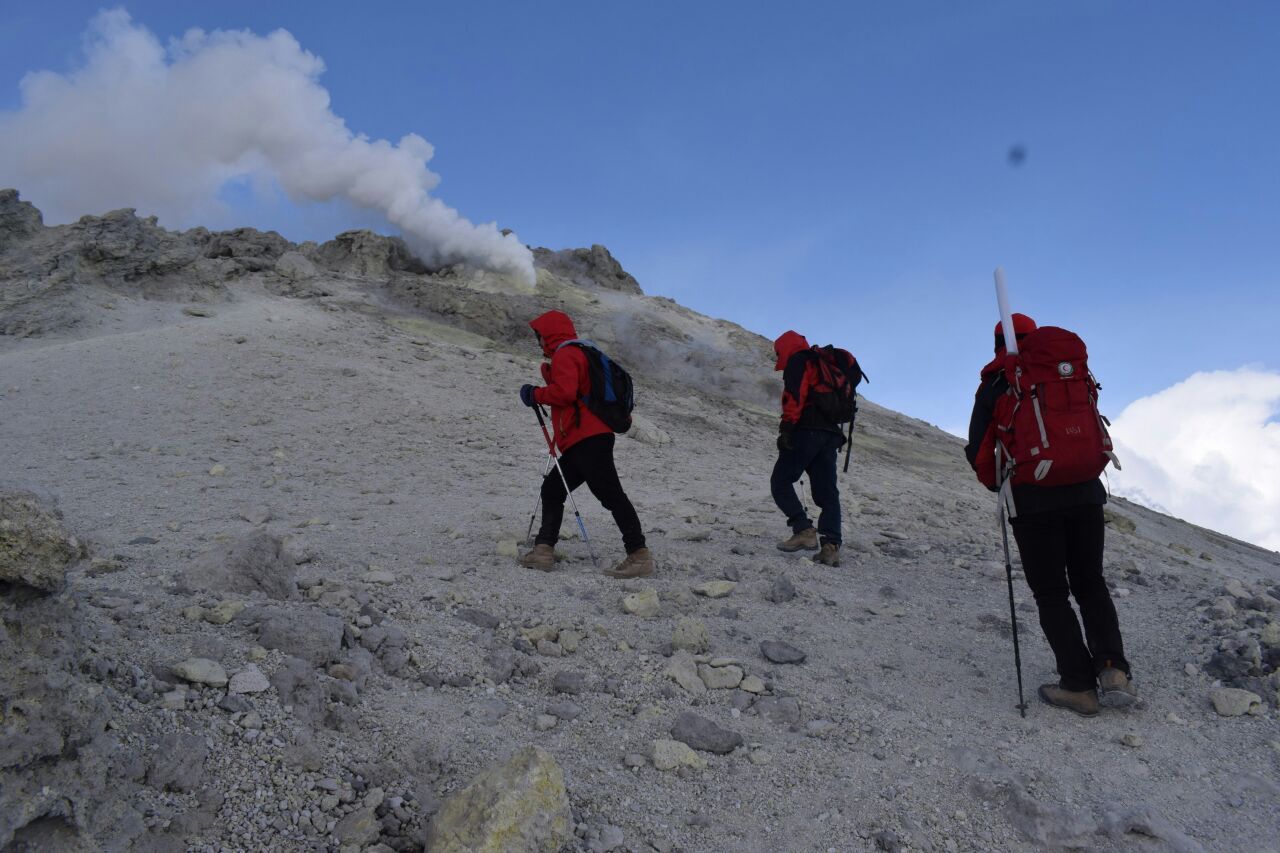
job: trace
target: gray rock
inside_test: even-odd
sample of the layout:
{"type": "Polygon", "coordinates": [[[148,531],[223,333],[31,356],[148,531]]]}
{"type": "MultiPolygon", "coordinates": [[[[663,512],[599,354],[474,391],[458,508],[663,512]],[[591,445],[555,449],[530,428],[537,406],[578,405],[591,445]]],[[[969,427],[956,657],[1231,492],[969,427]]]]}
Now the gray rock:
{"type": "Polygon", "coordinates": [[[491,766],[481,773],[466,787],[449,798],[441,807],[431,822],[426,847],[434,853],[462,853],[479,850],[540,851],[554,853],[571,841],[573,822],[562,772],[550,754],[536,747],[525,747],[503,764],[491,766]]]}
{"type": "Polygon", "coordinates": [[[761,642],[760,649],[763,656],[771,662],[779,664],[800,664],[806,659],[806,653],[795,647],[785,642],[773,640],[766,640],[761,642]]]}
{"type": "Polygon", "coordinates": [[[290,280],[300,280],[317,276],[318,269],[310,260],[300,253],[295,251],[286,251],[276,261],[274,266],[275,272],[290,280]]]}
{"type": "Polygon", "coordinates": [[[18,491],[0,492],[0,582],[18,584],[47,593],[58,592],[64,588],[66,571],[73,564],[88,555],[87,548],[64,528],[62,517],[50,499],[32,492],[18,491]]]}
{"type": "Polygon", "coordinates": [[[454,615],[460,619],[478,627],[488,629],[496,629],[502,622],[495,616],[484,611],[473,608],[461,608],[456,611],[454,615]]]}
{"type": "Polygon", "coordinates": [[[277,649],[288,655],[305,660],[315,665],[322,665],[338,657],[345,627],[341,619],[310,611],[277,611],[275,615],[269,616],[259,625],[258,640],[261,645],[270,649],[277,649]]]}
{"type": "Polygon", "coordinates": [[[554,674],[552,681],[552,687],[555,692],[571,695],[578,695],[587,691],[587,679],[583,673],[572,671],[560,671],[554,674]]]}
{"type": "Polygon", "coordinates": [[[727,754],[743,744],[743,738],[741,734],[724,728],[692,712],[683,712],[676,720],[670,731],[673,739],[682,742],[695,749],[716,754],[727,754]]]}
{"type": "Polygon", "coordinates": [[[1210,698],[1215,710],[1220,716],[1229,717],[1240,716],[1260,710],[1262,700],[1260,696],[1250,691],[1234,688],[1219,688],[1212,691],[1210,698]]]}
{"type": "Polygon", "coordinates": [[[225,669],[215,661],[204,658],[197,657],[187,659],[173,665],[172,670],[174,674],[185,681],[219,687],[227,685],[228,679],[225,669]]]}
{"type": "Polygon", "coordinates": [[[534,249],[535,262],[538,266],[552,272],[559,277],[581,287],[592,289],[600,288],[634,294],[641,294],[642,290],[634,277],[629,274],[604,246],[595,243],[589,248],[574,248],[555,251],[543,248],[534,249]]]}
{"type": "Polygon", "coordinates": [[[798,699],[794,697],[759,697],[751,706],[758,715],[774,723],[794,727],[799,725],[801,718],[801,711],[798,699]]]}
{"type": "Polygon", "coordinates": [[[363,808],[352,812],[340,820],[334,828],[334,835],[342,846],[350,845],[359,848],[363,848],[378,840],[381,833],[381,825],[373,808],[363,808]]]}
{"type": "Polygon", "coordinates": [[[490,677],[494,684],[503,684],[510,680],[516,671],[516,655],[514,650],[510,648],[498,648],[491,651],[485,660],[490,669],[490,677]]]}
{"type": "Polygon", "coordinates": [[[770,589],[766,595],[766,599],[774,603],[784,603],[794,599],[797,593],[793,584],[786,575],[780,575],[773,583],[770,589]]]}
{"type": "Polygon", "coordinates": [[[565,700],[551,704],[546,709],[548,713],[564,721],[571,721],[576,719],[583,713],[583,709],[578,705],[570,701],[565,700]]]}
{"type": "Polygon", "coordinates": [[[297,567],[284,548],[283,540],[264,529],[255,530],[228,544],[218,546],[197,558],[178,578],[178,588],[190,591],[200,590],[249,594],[257,592],[277,600],[291,599],[296,593],[295,571],[297,567]]]}
{"type": "Polygon", "coordinates": [[[163,790],[186,791],[194,790],[202,779],[204,762],[207,756],[208,750],[204,739],[195,735],[182,733],[173,733],[161,738],[146,774],[147,785],[163,790]]]}
{"type": "Polygon", "coordinates": [[[254,710],[254,706],[252,702],[240,695],[232,693],[227,693],[217,703],[218,708],[229,713],[245,713],[254,710]]]}
{"type": "Polygon", "coordinates": [[[672,648],[678,650],[684,650],[697,654],[707,652],[710,647],[710,640],[706,626],[698,620],[683,616],[678,622],[672,637],[672,648]]]}
{"type": "Polygon", "coordinates": [[[292,706],[294,714],[305,722],[313,724],[319,722],[323,716],[327,692],[322,690],[313,667],[309,662],[295,657],[286,657],[281,667],[270,676],[270,680],[278,695],[281,706],[292,706]]]}

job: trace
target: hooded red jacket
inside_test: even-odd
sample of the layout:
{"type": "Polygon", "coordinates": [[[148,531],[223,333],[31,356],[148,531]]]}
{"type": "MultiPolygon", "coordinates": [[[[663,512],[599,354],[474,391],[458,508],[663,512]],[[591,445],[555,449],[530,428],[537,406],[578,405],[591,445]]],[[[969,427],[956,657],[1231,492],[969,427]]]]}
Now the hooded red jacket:
{"type": "Polygon", "coordinates": [[[809,350],[810,346],[806,338],[795,331],[786,331],[776,339],[774,346],[777,359],[775,366],[775,371],[784,371],[784,387],[782,395],[782,421],[795,426],[800,420],[806,400],[808,384],[805,380],[807,362],[798,359],[793,365],[792,358],[798,354],[809,350]]]}
{"type": "Polygon", "coordinates": [[[591,388],[586,355],[576,346],[562,346],[567,342],[578,338],[572,319],[562,312],[552,309],[529,322],[531,327],[539,337],[545,355],[550,361],[541,365],[541,373],[546,385],[535,389],[533,396],[537,403],[550,406],[556,444],[562,454],[581,440],[597,435],[612,433],[611,429],[581,401],[589,394],[591,388]]]}

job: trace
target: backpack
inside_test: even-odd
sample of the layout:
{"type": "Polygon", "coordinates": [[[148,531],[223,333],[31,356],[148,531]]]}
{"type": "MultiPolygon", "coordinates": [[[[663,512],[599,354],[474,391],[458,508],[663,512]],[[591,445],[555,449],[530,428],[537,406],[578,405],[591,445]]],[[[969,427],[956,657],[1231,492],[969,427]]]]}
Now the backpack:
{"type": "MultiPolygon", "coordinates": [[[[1107,428],[1109,422],[1100,414],[1097,403],[1100,387],[1088,367],[1086,344],[1075,334],[1058,327],[1041,327],[1019,340],[1019,353],[1006,356],[1003,370],[1010,388],[996,403],[993,419],[996,462],[994,475],[1006,485],[1064,486],[1097,479],[1109,462],[1120,468],[1107,428]]],[[[989,483],[994,488],[1002,483],[989,483]]]]}
{"type": "Polygon", "coordinates": [[[617,362],[611,359],[591,341],[580,339],[567,341],[559,346],[575,346],[586,355],[590,385],[590,393],[580,401],[615,433],[626,433],[632,425],[631,413],[634,407],[634,386],[630,374],[617,362]]]}
{"type": "Polygon", "coordinates": [[[810,377],[805,399],[806,408],[811,407],[832,424],[852,423],[856,414],[856,386],[864,379],[864,374],[854,356],[846,350],[827,345],[811,347],[813,372],[810,377]]]}

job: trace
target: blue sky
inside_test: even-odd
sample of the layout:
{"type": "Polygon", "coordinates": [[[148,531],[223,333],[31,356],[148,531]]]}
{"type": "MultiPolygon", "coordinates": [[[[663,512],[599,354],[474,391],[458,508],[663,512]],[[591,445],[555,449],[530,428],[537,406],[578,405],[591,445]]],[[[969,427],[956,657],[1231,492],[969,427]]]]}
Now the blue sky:
{"type": "MultiPolygon", "coordinates": [[[[164,40],[191,27],[289,31],[324,61],[333,110],[358,132],[393,139],[415,131],[435,144],[440,197],[474,221],[496,220],[536,246],[608,245],[647,290],[772,336],[788,328],[853,349],[873,377],[870,398],[953,430],[966,423],[977,369],[987,359],[995,316],[991,268],[1005,265],[1016,308],[1086,336],[1110,412],[1207,369],[1280,368],[1280,165],[1280,114],[1273,104],[1280,79],[1280,6],[1268,3],[503,3],[259,3],[127,3],[125,9],[164,40]],[[1006,152],[1017,143],[1027,148],[1023,166],[1010,166],[1006,152]]],[[[0,11],[0,110],[18,107],[18,81],[27,70],[74,68],[87,22],[103,3],[60,2],[0,11]]],[[[324,239],[357,220],[343,208],[301,210],[232,189],[230,223],[274,227],[293,239],[324,239]]]]}

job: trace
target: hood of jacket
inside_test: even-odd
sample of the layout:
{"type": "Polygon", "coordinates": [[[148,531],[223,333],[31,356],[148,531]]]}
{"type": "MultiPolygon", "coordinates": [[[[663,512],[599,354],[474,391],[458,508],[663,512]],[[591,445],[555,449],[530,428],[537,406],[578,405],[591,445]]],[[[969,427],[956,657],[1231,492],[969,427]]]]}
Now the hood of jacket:
{"type": "Polygon", "coordinates": [[[569,316],[559,310],[552,310],[544,313],[530,322],[530,326],[540,338],[545,357],[551,357],[559,346],[567,341],[577,339],[577,333],[573,323],[569,316]]]}
{"type": "Polygon", "coordinates": [[[780,371],[784,370],[789,359],[798,352],[809,348],[809,343],[804,336],[794,331],[788,330],[778,337],[774,344],[775,353],[777,357],[777,361],[775,365],[775,370],[780,371]]]}

